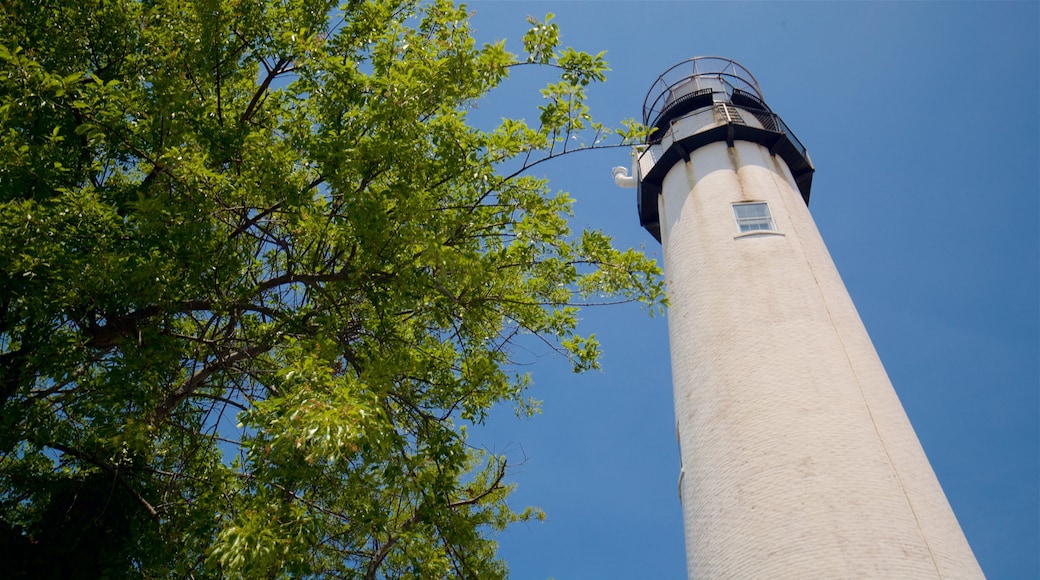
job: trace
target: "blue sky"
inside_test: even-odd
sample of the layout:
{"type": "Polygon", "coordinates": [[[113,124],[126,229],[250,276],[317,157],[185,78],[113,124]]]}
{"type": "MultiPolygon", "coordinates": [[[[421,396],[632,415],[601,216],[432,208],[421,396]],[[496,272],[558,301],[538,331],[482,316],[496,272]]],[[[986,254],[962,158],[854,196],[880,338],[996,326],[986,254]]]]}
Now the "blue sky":
{"type": "MultiPolygon", "coordinates": [[[[1040,293],[1040,138],[1040,2],[937,3],[475,2],[473,23],[481,40],[507,39],[516,53],[527,16],[555,12],[566,45],[596,53],[605,49],[613,70],[606,84],[592,89],[593,114],[605,122],[639,116],[644,95],[661,71],[691,56],[718,55],[736,59],[756,75],[767,101],[807,147],[815,165],[811,211],[982,568],[990,579],[1040,578],[1040,475],[1040,361],[1038,297],[1040,293]]],[[[649,318],[634,305],[585,311],[583,330],[597,334],[604,351],[603,370],[578,376],[552,354],[532,349],[533,396],[544,400],[542,416],[516,421],[506,409],[475,440],[513,459],[514,504],[542,506],[547,522],[517,526],[499,537],[514,578],[682,578],[685,574],[666,318],[649,318]]],[[[626,150],[610,150],[565,157],[537,170],[576,199],[575,226],[602,228],[620,245],[642,247],[659,258],[660,246],[637,223],[634,192],[614,187],[609,168],[629,163],[626,150]]],[[[506,116],[537,118],[539,76],[520,70],[472,116],[480,123],[506,116]]]]}

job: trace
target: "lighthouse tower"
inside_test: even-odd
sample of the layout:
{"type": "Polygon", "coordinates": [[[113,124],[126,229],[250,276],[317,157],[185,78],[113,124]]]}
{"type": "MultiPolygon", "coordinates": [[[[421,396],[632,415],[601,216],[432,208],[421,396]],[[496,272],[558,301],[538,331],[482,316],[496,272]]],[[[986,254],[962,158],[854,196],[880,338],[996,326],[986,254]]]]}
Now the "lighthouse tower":
{"type": "Polygon", "coordinates": [[[814,168],[804,147],[766,103],[752,74],[733,60],[701,56],[676,65],[659,77],[644,101],[643,122],[654,129],[643,148],[634,153],[633,174],[614,168],[617,183],[637,186],[640,223],[662,244],[670,300],[669,323],[677,434],[681,457],[680,490],[690,579],[983,578],[982,573],[911,426],[807,208],[814,168]]]}

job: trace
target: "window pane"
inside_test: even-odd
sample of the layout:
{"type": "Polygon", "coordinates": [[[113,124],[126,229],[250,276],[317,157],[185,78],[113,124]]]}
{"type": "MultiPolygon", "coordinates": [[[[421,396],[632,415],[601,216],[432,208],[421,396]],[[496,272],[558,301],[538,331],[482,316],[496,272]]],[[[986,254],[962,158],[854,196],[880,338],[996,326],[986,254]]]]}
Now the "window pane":
{"type": "Polygon", "coordinates": [[[762,203],[750,203],[746,204],[738,204],[733,206],[738,219],[755,218],[768,218],[769,216],[766,204],[762,203]]]}
{"type": "Polygon", "coordinates": [[[766,203],[742,203],[733,205],[734,213],[740,232],[765,231],[770,231],[775,229],[766,203]]]}

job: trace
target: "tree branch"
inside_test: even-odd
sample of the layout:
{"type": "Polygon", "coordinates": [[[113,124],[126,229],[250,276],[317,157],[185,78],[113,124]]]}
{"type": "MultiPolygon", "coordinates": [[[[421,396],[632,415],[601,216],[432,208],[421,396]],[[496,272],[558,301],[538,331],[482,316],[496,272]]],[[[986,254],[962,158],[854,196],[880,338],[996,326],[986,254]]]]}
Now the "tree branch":
{"type": "Polygon", "coordinates": [[[246,109],[242,114],[239,120],[240,124],[248,122],[256,112],[258,106],[262,98],[267,92],[271,84],[275,78],[286,71],[291,59],[284,57],[280,57],[273,68],[268,69],[268,73],[254,94],[246,109]]]}
{"type": "Polygon", "coordinates": [[[115,466],[102,459],[77,449],[54,442],[49,442],[44,445],[52,448],[87,462],[100,468],[113,477],[148,513],[150,517],[157,525],[161,525],[161,519],[159,514],[153,506],[131,486],[129,482],[120,474],[118,466],[115,466]]]}
{"type": "Polygon", "coordinates": [[[239,361],[251,358],[268,350],[272,347],[267,344],[259,344],[245,349],[223,354],[216,360],[198,370],[179,387],[169,394],[166,398],[153,412],[152,423],[156,424],[165,419],[176,406],[195,392],[209,377],[239,361]]]}

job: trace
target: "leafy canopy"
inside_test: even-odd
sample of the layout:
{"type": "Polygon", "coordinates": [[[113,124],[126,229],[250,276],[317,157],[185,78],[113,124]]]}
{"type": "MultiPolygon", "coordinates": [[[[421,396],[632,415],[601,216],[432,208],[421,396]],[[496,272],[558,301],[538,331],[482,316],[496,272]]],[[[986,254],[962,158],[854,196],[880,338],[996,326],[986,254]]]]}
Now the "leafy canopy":
{"type": "Polygon", "coordinates": [[[506,460],[467,446],[465,425],[483,423],[493,405],[512,402],[522,414],[537,410],[511,357],[518,336],[536,337],[567,355],[578,371],[597,367],[595,338],[576,333],[578,306],[622,300],[664,305],[657,265],[637,251],[616,249],[601,231],[569,231],[570,199],[526,171],[543,160],[608,143],[620,146],[644,137],[634,122],[615,132],[593,121],[585,103],[587,86],[604,80],[604,56],[559,48],[556,24],[532,19],[520,57],[507,52],[504,42],[476,46],[465,9],[449,2],[280,0],[9,0],[0,5],[0,486],[0,552],[14,577],[305,576],[360,578],[504,577],[506,569],[495,553],[494,532],[539,512],[509,508],[506,460]],[[467,124],[467,110],[521,65],[555,70],[559,79],[544,89],[537,123],[509,117],[487,132],[467,124]]]}

